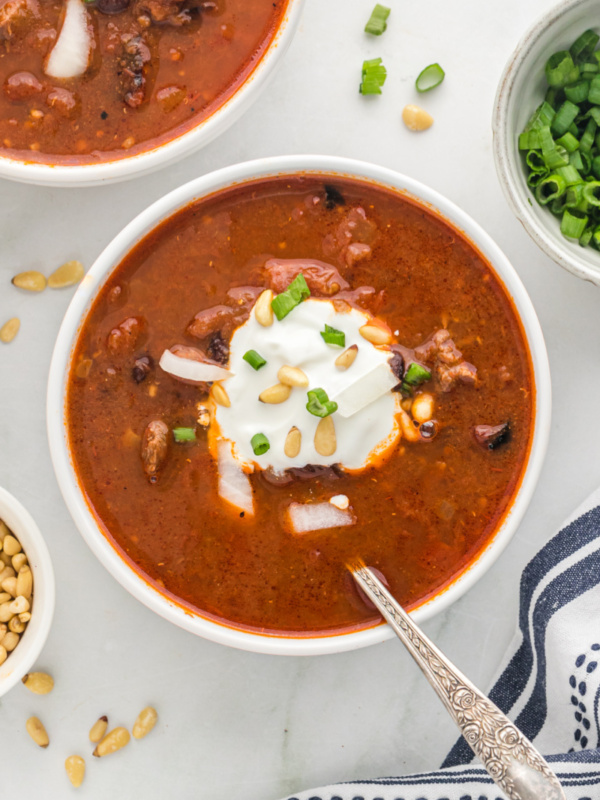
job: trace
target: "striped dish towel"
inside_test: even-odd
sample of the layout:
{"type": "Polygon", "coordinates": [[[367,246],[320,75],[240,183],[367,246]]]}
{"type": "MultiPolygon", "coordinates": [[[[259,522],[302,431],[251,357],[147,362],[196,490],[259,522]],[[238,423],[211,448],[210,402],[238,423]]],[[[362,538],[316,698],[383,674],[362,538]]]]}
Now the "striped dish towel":
{"type": "MultiPolygon", "coordinates": [[[[489,696],[508,715],[546,757],[560,779],[568,800],[600,800],[600,490],[592,495],[564,525],[560,531],[527,565],[521,578],[518,628],[489,696]]],[[[475,759],[462,736],[449,753],[440,770],[406,776],[349,782],[302,792],[286,800],[504,800],[504,796],[475,759]]]]}

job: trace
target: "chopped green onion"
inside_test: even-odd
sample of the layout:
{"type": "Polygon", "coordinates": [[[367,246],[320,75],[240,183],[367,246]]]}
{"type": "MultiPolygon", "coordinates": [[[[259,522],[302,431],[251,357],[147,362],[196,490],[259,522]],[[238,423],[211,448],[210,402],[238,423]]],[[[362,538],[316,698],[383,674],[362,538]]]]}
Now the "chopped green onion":
{"type": "Polygon", "coordinates": [[[576,81],[579,77],[580,72],[579,68],[574,63],[571,54],[567,51],[559,51],[551,56],[548,60],[545,66],[545,70],[547,81],[550,87],[561,88],[576,81]]]}
{"type": "Polygon", "coordinates": [[[534,112],[525,127],[523,132],[527,132],[533,130],[537,130],[545,126],[550,126],[555,115],[554,108],[545,100],[534,112]]]}
{"type": "Polygon", "coordinates": [[[566,187],[583,182],[581,176],[576,167],[571,163],[564,167],[557,168],[556,173],[559,176],[564,180],[566,187]]]}
{"type": "Polygon", "coordinates": [[[258,456],[265,454],[270,448],[270,444],[268,439],[263,433],[258,433],[253,436],[251,440],[251,444],[254,454],[258,456]]]}
{"type": "Polygon", "coordinates": [[[275,297],[271,302],[271,307],[277,318],[280,321],[292,311],[303,300],[310,296],[310,290],[302,273],[299,273],[293,281],[289,285],[286,290],[275,297]]]}
{"type": "Polygon", "coordinates": [[[593,30],[589,29],[581,34],[570,47],[569,51],[575,61],[584,61],[591,57],[600,39],[600,37],[593,30]]]}
{"type": "Polygon", "coordinates": [[[561,222],[561,232],[566,237],[579,240],[583,233],[588,222],[588,216],[576,210],[569,211],[567,208],[564,212],[561,222]]]}
{"type": "Polygon", "coordinates": [[[564,194],[567,188],[565,180],[559,175],[555,173],[546,178],[537,185],[536,190],[536,200],[542,205],[546,205],[564,194]]]}
{"type": "Polygon", "coordinates": [[[587,123],[585,131],[580,140],[580,151],[585,152],[589,152],[593,148],[597,127],[597,125],[594,119],[590,118],[587,123]]]}
{"type": "Polygon", "coordinates": [[[537,187],[541,181],[545,179],[549,174],[548,169],[543,172],[531,172],[527,179],[527,185],[533,188],[537,187]]]}
{"type": "Polygon", "coordinates": [[[387,71],[380,58],[363,61],[362,72],[362,80],[359,86],[359,92],[364,95],[373,94],[381,94],[381,88],[384,84],[387,76],[387,71]]]}
{"type": "Polygon", "coordinates": [[[590,84],[588,80],[581,80],[573,84],[564,88],[564,92],[567,99],[569,101],[576,104],[580,104],[584,102],[588,99],[590,84]]]}
{"type": "Polygon", "coordinates": [[[556,144],[563,147],[570,154],[574,152],[579,149],[579,142],[577,138],[571,132],[567,132],[562,136],[556,140],[556,144]]]}
{"type": "Polygon", "coordinates": [[[327,393],[321,388],[315,388],[317,389],[307,391],[308,399],[306,406],[308,412],[316,416],[323,418],[335,412],[339,405],[334,401],[329,400],[327,393]]]}
{"type": "Polygon", "coordinates": [[[590,87],[588,95],[588,102],[595,104],[600,104],[600,75],[595,75],[592,79],[590,83],[590,87]]]}
{"type": "Polygon", "coordinates": [[[584,230],[584,232],[580,238],[579,241],[580,246],[584,247],[588,245],[594,235],[594,231],[590,226],[584,230]]]}
{"type": "Polygon", "coordinates": [[[540,173],[548,170],[543,159],[540,153],[535,150],[531,150],[526,157],[526,162],[529,167],[531,171],[540,173]]]}
{"type": "Polygon", "coordinates": [[[401,385],[401,391],[405,394],[412,394],[413,387],[417,387],[423,383],[431,379],[431,374],[425,367],[413,361],[404,375],[401,385]]]}
{"type": "Polygon", "coordinates": [[[552,133],[556,136],[561,136],[566,133],[571,125],[575,120],[579,113],[579,107],[567,99],[559,108],[552,122],[551,129],[552,133]]]}
{"type": "Polygon", "coordinates": [[[196,441],[196,432],[194,428],[179,427],[181,428],[174,428],[172,432],[173,432],[174,441],[177,443],[189,442],[196,441]]]}
{"type": "Polygon", "coordinates": [[[600,155],[594,157],[591,168],[593,173],[595,177],[600,179],[600,155]]]}
{"type": "Polygon", "coordinates": [[[541,148],[541,142],[539,132],[535,129],[530,131],[525,131],[520,134],[518,144],[520,150],[535,150],[541,148]]]}
{"type": "Polygon", "coordinates": [[[417,91],[421,93],[429,91],[442,83],[446,74],[438,63],[434,63],[424,68],[418,76],[415,83],[417,91]]]}
{"type": "Polygon", "coordinates": [[[320,332],[321,336],[326,343],[343,347],[345,346],[345,333],[326,324],[325,325],[325,330],[320,332]]]}
{"type": "Polygon", "coordinates": [[[598,193],[600,192],[600,181],[590,181],[583,184],[583,199],[592,206],[600,207],[600,197],[598,193]]]}
{"type": "Polygon", "coordinates": [[[258,370],[265,365],[266,365],[267,361],[255,350],[251,349],[244,354],[243,358],[254,370],[258,370]]]}
{"type": "Polygon", "coordinates": [[[568,154],[566,150],[555,143],[549,127],[544,125],[539,131],[541,143],[542,156],[547,167],[551,170],[561,166],[566,166],[569,162],[568,154]]]}
{"type": "Polygon", "coordinates": [[[375,35],[381,35],[387,29],[387,19],[389,16],[391,9],[380,4],[376,4],[364,29],[367,33],[375,35]]]}

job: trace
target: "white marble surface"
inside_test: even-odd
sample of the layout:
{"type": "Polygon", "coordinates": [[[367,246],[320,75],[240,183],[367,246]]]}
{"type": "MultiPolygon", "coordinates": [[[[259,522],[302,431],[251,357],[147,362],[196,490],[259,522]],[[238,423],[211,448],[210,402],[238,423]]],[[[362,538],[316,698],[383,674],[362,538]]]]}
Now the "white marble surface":
{"type": "Polygon", "coordinates": [[[46,536],[57,574],[58,590],[55,623],[38,665],[54,674],[57,686],[50,696],[37,698],[19,686],[0,701],[1,793],[16,800],[54,800],[70,796],[62,762],[71,751],[88,755],[87,730],[98,714],[108,714],[112,724],[130,724],[144,704],[155,703],[161,719],[148,739],[105,761],[88,758],[88,775],[80,795],[89,798],[189,798],[273,800],[301,788],[338,780],[398,773],[437,767],[455,737],[452,725],[425,681],[396,641],[358,652],[310,659],[286,659],[238,652],[195,638],[158,618],[128,595],[95,560],[70,520],[53,477],[45,434],[44,395],[52,344],[71,294],[50,291],[36,297],[15,291],[8,281],[16,271],[38,267],[47,273],[70,257],[90,264],[113,235],[137,212],[168,190],[211,169],[254,157],[297,152],[339,154],[378,162],[426,182],[459,204],[487,229],[512,259],[536,306],[546,338],[554,379],[554,417],[547,461],[530,509],[513,542],[484,580],[442,616],[425,626],[428,632],[456,663],[482,687],[488,686],[513,630],[521,568],[561,521],[600,481],[598,399],[600,392],[598,290],[564,272],[538,251],[512,216],[502,196],[492,164],[490,121],[495,88],[505,61],[525,29],[548,5],[547,0],[522,0],[401,3],[395,0],[387,34],[377,40],[361,33],[373,0],[308,0],[298,35],[268,90],[236,126],[205,150],[159,174],[111,187],[64,191],[0,182],[0,319],[20,315],[23,329],[11,347],[0,347],[0,482],[29,508],[46,536]],[[439,60],[448,74],[443,86],[422,101],[437,119],[432,130],[421,136],[408,133],[399,121],[403,104],[416,100],[413,82],[421,67],[439,60]],[[360,98],[356,91],[362,59],[382,55],[390,75],[381,98],[360,98]],[[52,745],[42,752],[27,737],[23,724],[30,714],[40,715],[49,730],[52,745]]]}

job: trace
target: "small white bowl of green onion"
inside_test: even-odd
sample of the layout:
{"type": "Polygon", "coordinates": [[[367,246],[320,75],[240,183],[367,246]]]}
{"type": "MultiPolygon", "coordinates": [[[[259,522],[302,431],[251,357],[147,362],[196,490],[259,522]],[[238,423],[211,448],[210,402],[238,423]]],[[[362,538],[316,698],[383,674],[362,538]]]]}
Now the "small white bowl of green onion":
{"type": "Polygon", "coordinates": [[[561,266],[578,276],[600,285],[600,4],[595,0],[566,0],[546,13],[526,34],[517,47],[504,70],[496,96],[493,122],[495,163],[502,187],[514,212],[534,241],[561,266]]]}

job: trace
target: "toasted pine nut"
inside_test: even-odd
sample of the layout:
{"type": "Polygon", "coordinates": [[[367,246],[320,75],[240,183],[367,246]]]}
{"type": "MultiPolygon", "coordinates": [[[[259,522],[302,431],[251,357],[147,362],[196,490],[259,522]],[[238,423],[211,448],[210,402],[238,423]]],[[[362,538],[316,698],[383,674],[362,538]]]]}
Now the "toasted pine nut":
{"type": "MultiPolygon", "coordinates": [[[[8,623],[9,630],[15,634],[23,633],[26,627],[26,624],[20,620],[20,616],[15,615],[8,623]]],[[[5,648],[7,643],[4,643],[5,648]]]]}
{"type": "Polygon", "coordinates": [[[129,743],[130,739],[129,731],[123,727],[117,727],[108,733],[98,744],[93,752],[93,756],[101,757],[115,752],[129,743]]]}
{"type": "Polygon", "coordinates": [[[2,551],[0,551],[0,562],[2,562],[0,565],[0,570],[3,569],[2,564],[6,566],[11,566],[12,560],[7,554],[2,551]]]}
{"type": "Polygon", "coordinates": [[[3,544],[2,543],[5,537],[10,534],[10,531],[6,525],[3,520],[0,519],[0,552],[3,548],[3,544]]]}
{"type": "Polygon", "coordinates": [[[355,343],[348,348],[336,358],[335,363],[334,361],[336,367],[341,370],[345,370],[349,368],[354,362],[356,358],[358,351],[358,347],[355,343]]]}
{"type": "Polygon", "coordinates": [[[2,644],[0,644],[0,665],[2,665],[6,660],[8,656],[8,654],[6,650],[2,644]]]}
{"type": "Polygon", "coordinates": [[[274,295],[270,288],[261,293],[256,302],[254,308],[256,321],[263,327],[268,327],[272,325],[274,316],[271,305],[274,295]]]}
{"type": "Polygon", "coordinates": [[[314,437],[314,445],[315,449],[320,455],[327,456],[333,455],[336,451],[337,445],[335,429],[335,425],[332,416],[328,416],[321,419],[317,426],[314,437]]]}
{"type": "Polygon", "coordinates": [[[65,769],[70,782],[76,788],[80,788],[85,776],[85,761],[80,755],[71,755],[65,761],[65,769]]]}
{"type": "Polygon", "coordinates": [[[211,418],[209,409],[204,405],[198,402],[196,405],[197,417],[196,421],[199,426],[206,429],[210,426],[211,418]]]}
{"type": "Polygon", "coordinates": [[[14,570],[18,573],[21,568],[27,561],[27,557],[24,552],[20,552],[12,557],[12,565],[14,570]]]}
{"type": "Polygon", "coordinates": [[[42,273],[33,270],[19,273],[12,278],[12,284],[19,288],[30,291],[39,292],[45,289],[46,285],[46,279],[42,273]]]}
{"type": "Polygon", "coordinates": [[[12,566],[6,565],[0,572],[0,586],[5,579],[11,577],[15,577],[16,573],[12,566]]]}
{"type": "Polygon", "coordinates": [[[299,454],[301,447],[301,442],[302,438],[300,430],[294,425],[287,434],[284,446],[284,452],[287,457],[294,458],[299,454]]]}
{"type": "Polygon", "coordinates": [[[3,593],[9,593],[13,598],[17,596],[17,589],[16,591],[17,583],[17,577],[8,577],[3,580],[0,585],[3,589],[3,593]]]}
{"type": "Polygon", "coordinates": [[[229,397],[225,389],[222,384],[217,382],[213,384],[211,391],[212,398],[217,404],[228,408],[232,405],[229,397]]]}
{"type": "Polygon", "coordinates": [[[8,320],[4,323],[0,329],[0,341],[7,344],[13,341],[20,329],[20,319],[15,317],[8,320]]]}
{"type": "Polygon", "coordinates": [[[406,127],[413,132],[421,132],[431,127],[434,121],[433,117],[430,114],[420,107],[409,103],[403,110],[402,115],[402,119],[406,127]]]}
{"type": "Polygon", "coordinates": [[[25,675],[22,679],[22,681],[26,688],[35,694],[47,694],[52,691],[54,684],[53,678],[48,674],[41,672],[33,672],[25,675]]]}
{"type": "Polygon", "coordinates": [[[375,345],[382,345],[389,344],[392,339],[391,331],[378,325],[366,324],[359,328],[359,333],[368,341],[375,345]]]}
{"type": "Polygon", "coordinates": [[[48,747],[49,741],[49,737],[43,724],[37,717],[33,716],[26,721],[26,729],[33,741],[39,746],[43,748],[48,747]]]}
{"type": "Polygon", "coordinates": [[[346,510],[349,506],[349,499],[346,495],[340,494],[341,495],[336,495],[330,498],[329,502],[337,508],[341,510],[346,510]]]}
{"type": "Polygon", "coordinates": [[[13,614],[19,614],[30,610],[30,603],[24,596],[18,596],[8,605],[13,614]]]}
{"type": "Polygon", "coordinates": [[[415,442],[419,440],[420,436],[418,431],[413,424],[411,417],[402,409],[397,414],[402,434],[405,439],[410,442],[415,442]]]}
{"type": "Polygon", "coordinates": [[[85,273],[82,263],[76,260],[70,260],[59,267],[48,277],[48,286],[53,289],[63,288],[72,286],[80,282],[85,273]]]}
{"type": "Polygon", "coordinates": [[[8,629],[7,625],[5,623],[1,623],[0,626],[0,643],[2,643],[3,639],[7,633],[8,629]]]}
{"type": "Polygon", "coordinates": [[[10,602],[12,599],[12,595],[8,592],[4,592],[4,591],[0,593],[0,605],[6,602],[10,602]]]}
{"type": "MultiPolygon", "coordinates": [[[[28,565],[25,565],[20,568],[16,581],[16,596],[22,596],[28,599],[31,597],[33,584],[33,578],[31,570],[28,565]]],[[[28,611],[30,609],[24,609],[24,611],[28,611]]]]}
{"type": "Polygon", "coordinates": [[[310,384],[307,376],[301,369],[287,365],[283,365],[278,371],[277,376],[280,382],[281,383],[287,386],[294,387],[306,387],[310,384]]]}
{"type": "Polygon", "coordinates": [[[138,740],[143,738],[152,730],[156,723],[158,716],[156,710],[152,707],[148,706],[141,711],[134,724],[132,731],[132,735],[138,740]]]}
{"type": "Polygon", "coordinates": [[[90,730],[89,735],[90,742],[97,743],[102,740],[106,732],[108,721],[107,715],[103,715],[94,723],[90,730]]]}
{"type": "MultiPolygon", "coordinates": [[[[19,635],[15,631],[9,630],[4,636],[2,641],[2,645],[8,653],[9,652],[15,649],[15,648],[19,642],[19,635]]],[[[9,623],[9,629],[10,627],[10,623],[12,620],[9,623]]]]}
{"type": "Polygon", "coordinates": [[[433,417],[434,403],[433,396],[427,393],[421,393],[415,398],[412,405],[411,412],[413,417],[417,422],[421,423],[429,421],[433,417]]]}
{"type": "Polygon", "coordinates": [[[0,605],[0,623],[7,623],[15,615],[10,609],[11,602],[5,602],[0,605]]]}
{"type": "Polygon", "coordinates": [[[289,398],[291,391],[291,387],[281,383],[279,383],[268,388],[261,392],[258,398],[260,402],[271,404],[279,404],[285,401],[289,398]]]}
{"type": "Polygon", "coordinates": [[[11,557],[15,555],[21,551],[21,546],[18,540],[10,534],[4,538],[3,545],[4,552],[11,557]]]}
{"type": "Polygon", "coordinates": [[[23,622],[26,623],[30,621],[31,619],[31,614],[28,610],[28,612],[23,612],[18,615],[19,619],[23,622]]]}
{"type": "Polygon", "coordinates": [[[411,398],[404,398],[401,402],[400,404],[402,409],[408,412],[410,412],[412,407],[413,399],[411,398]]]}

